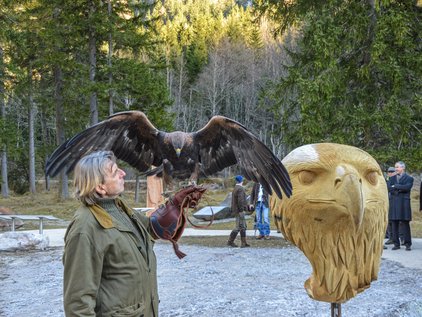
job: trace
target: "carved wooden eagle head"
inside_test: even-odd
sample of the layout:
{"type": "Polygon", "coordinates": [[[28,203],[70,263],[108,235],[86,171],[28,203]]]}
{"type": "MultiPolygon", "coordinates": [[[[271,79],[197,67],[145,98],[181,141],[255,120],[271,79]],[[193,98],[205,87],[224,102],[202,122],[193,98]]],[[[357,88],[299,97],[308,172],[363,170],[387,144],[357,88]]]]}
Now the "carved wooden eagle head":
{"type": "Polygon", "coordinates": [[[295,191],[290,198],[284,197],[280,200],[276,197],[271,197],[272,212],[277,220],[276,225],[283,233],[285,237],[302,250],[311,263],[313,270],[312,276],[305,283],[306,290],[311,298],[322,301],[341,303],[353,297],[370,286],[371,281],[377,279],[387,220],[388,198],[386,183],[378,163],[367,153],[355,147],[340,144],[323,143],[302,146],[294,150],[283,159],[283,163],[289,172],[295,191]]]}

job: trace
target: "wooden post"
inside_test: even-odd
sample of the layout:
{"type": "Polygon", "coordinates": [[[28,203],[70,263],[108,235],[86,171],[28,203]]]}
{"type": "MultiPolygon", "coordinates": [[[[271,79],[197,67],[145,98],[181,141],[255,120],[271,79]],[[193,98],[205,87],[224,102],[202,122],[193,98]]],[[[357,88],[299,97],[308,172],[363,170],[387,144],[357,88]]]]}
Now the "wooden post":
{"type": "Polygon", "coordinates": [[[135,196],[134,201],[135,199],[135,203],[139,203],[139,185],[140,175],[136,175],[135,188],[135,196]]]}
{"type": "Polygon", "coordinates": [[[341,317],[341,304],[339,303],[331,303],[331,317],[341,317]]]}
{"type": "Polygon", "coordinates": [[[43,218],[45,217],[40,217],[39,220],[40,218],[39,229],[39,234],[42,235],[43,233],[43,218]]]}

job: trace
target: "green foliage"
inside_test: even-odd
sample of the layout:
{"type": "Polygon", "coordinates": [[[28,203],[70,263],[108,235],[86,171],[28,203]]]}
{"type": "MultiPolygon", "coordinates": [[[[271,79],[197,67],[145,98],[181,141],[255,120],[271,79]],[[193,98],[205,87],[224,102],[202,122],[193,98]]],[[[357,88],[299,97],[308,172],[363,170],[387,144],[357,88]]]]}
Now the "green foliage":
{"type": "Polygon", "coordinates": [[[1,148],[5,147],[9,149],[13,149],[17,141],[17,137],[16,133],[17,129],[16,124],[15,122],[6,117],[4,120],[0,117],[0,148],[1,148]]]}
{"type": "Polygon", "coordinates": [[[6,92],[1,96],[6,104],[7,120],[0,120],[0,145],[7,147],[10,174],[16,177],[15,191],[28,187],[19,177],[27,178],[28,144],[28,104],[36,108],[35,133],[37,175],[42,175],[45,159],[57,146],[57,107],[62,101],[63,126],[66,139],[90,125],[90,96],[96,93],[100,121],[109,115],[109,99],[112,94],[114,112],[137,109],[145,112],[156,127],[165,130],[179,129],[183,130],[198,129],[213,114],[218,113],[238,120],[276,149],[282,143],[278,154],[305,143],[322,142],[338,142],[358,146],[373,154],[379,162],[390,165],[398,159],[405,160],[410,170],[421,169],[421,119],[422,115],[421,78],[420,8],[415,7],[413,1],[374,1],[374,8],[369,1],[313,1],[307,0],[287,1],[263,0],[251,1],[227,0],[220,1],[186,0],[157,1],[150,5],[145,2],[110,1],[113,10],[108,11],[108,1],[76,0],[18,0],[2,2],[0,13],[0,46],[4,54],[0,77],[6,92]],[[89,34],[94,30],[95,40],[96,65],[89,65],[89,34]],[[290,51],[288,58],[283,57],[284,51],[279,46],[281,36],[270,38],[273,31],[283,32],[290,51]],[[288,75],[280,78],[282,61],[288,75]],[[110,39],[113,47],[111,60],[107,49],[110,39]],[[90,67],[95,67],[95,78],[90,78],[90,67]]]}
{"type": "Polygon", "coordinates": [[[18,156],[15,156],[13,160],[9,160],[8,168],[9,170],[8,176],[9,182],[9,187],[15,194],[21,195],[27,192],[29,187],[29,174],[28,163],[29,159],[27,153],[21,151],[18,156]]]}
{"type": "MultiPolygon", "coordinates": [[[[56,148],[56,110],[57,100],[62,100],[62,114],[64,118],[65,137],[69,138],[89,125],[90,112],[89,108],[90,96],[94,92],[98,95],[100,119],[108,116],[108,94],[112,91],[116,110],[141,109],[153,118],[158,126],[167,127],[171,126],[172,118],[165,112],[170,102],[161,65],[150,56],[154,55],[150,24],[146,14],[151,11],[151,6],[141,2],[137,4],[124,1],[111,1],[112,9],[110,14],[107,7],[107,1],[96,2],[85,0],[71,1],[47,0],[7,1],[0,12],[0,46],[3,50],[5,62],[2,67],[1,80],[5,87],[4,101],[8,106],[8,112],[17,111],[17,115],[0,122],[0,131],[4,132],[0,138],[0,145],[7,145],[9,164],[9,174],[27,178],[28,173],[20,170],[28,166],[28,106],[30,102],[37,110],[35,126],[36,168],[42,176],[46,157],[56,148]],[[88,34],[95,29],[97,63],[95,80],[89,79],[88,34]],[[109,67],[107,45],[111,35],[113,46],[113,58],[109,67]],[[62,75],[59,82],[54,74],[58,69],[62,75]],[[56,89],[56,85],[60,85],[60,89],[56,89]]],[[[23,184],[21,188],[28,187],[16,178],[15,190],[19,191],[17,183],[23,184]]]]}
{"type": "Polygon", "coordinates": [[[421,37],[420,12],[414,6],[412,1],[396,2],[379,2],[377,7],[371,8],[366,1],[329,1],[315,9],[313,4],[307,1],[298,1],[297,10],[302,5],[307,11],[288,11],[296,16],[294,20],[303,19],[301,26],[301,40],[297,49],[291,53],[292,63],[288,68],[289,73],[273,91],[273,98],[278,100],[277,106],[274,110],[282,122],[282,132],[291,148],[307,143],[328,142],[345,143],[365,149],[381,162],[386,162],[390,164],[399,159],[406,161],[416,170],[422,168],[421,157],[422,126],[421,121],[421,80],[422,60],[420,43],[417,39],[421,37]]]}

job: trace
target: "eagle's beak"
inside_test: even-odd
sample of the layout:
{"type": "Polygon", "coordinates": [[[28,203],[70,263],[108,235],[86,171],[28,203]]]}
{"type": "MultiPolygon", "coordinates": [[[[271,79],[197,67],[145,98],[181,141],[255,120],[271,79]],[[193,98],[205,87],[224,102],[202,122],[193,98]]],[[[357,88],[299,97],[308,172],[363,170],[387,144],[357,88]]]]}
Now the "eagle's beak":
{"type": "Polygon", "coordinates": [[[181,153],[181,149],[179,148],[176,149],[176,154],[179,159],[181,153]]]}
{"type": "Polygon", "coordinates": [[[344,205],[348,210],[352,218],[355,225],[355,229],[358,230],[361,225],[363,219],[364,213],[364,202],[362,186],[360,177],[358,173],[353,169],[344,166],[339,169],[343,169],[342,173],[340,173],[344,175],[338,175],[336,179],[335,184],[338,199],[343,202],[344,205]]]}

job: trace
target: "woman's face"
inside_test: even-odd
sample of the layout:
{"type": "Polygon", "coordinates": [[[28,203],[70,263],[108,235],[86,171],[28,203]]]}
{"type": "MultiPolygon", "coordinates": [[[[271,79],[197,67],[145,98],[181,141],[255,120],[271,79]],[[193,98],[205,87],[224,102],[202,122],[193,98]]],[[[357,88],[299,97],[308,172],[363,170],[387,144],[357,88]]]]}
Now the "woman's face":
{"type": "Polygon", "coordinates": [[[111,161],[106,168],[106,172],[103,184],[99,185],[100,190],[97,190],[102,197],[107,198],[113,198],[121,194],[124,190],[124,182],[125,172],[117,166],[117,164],[111,161]]]}

